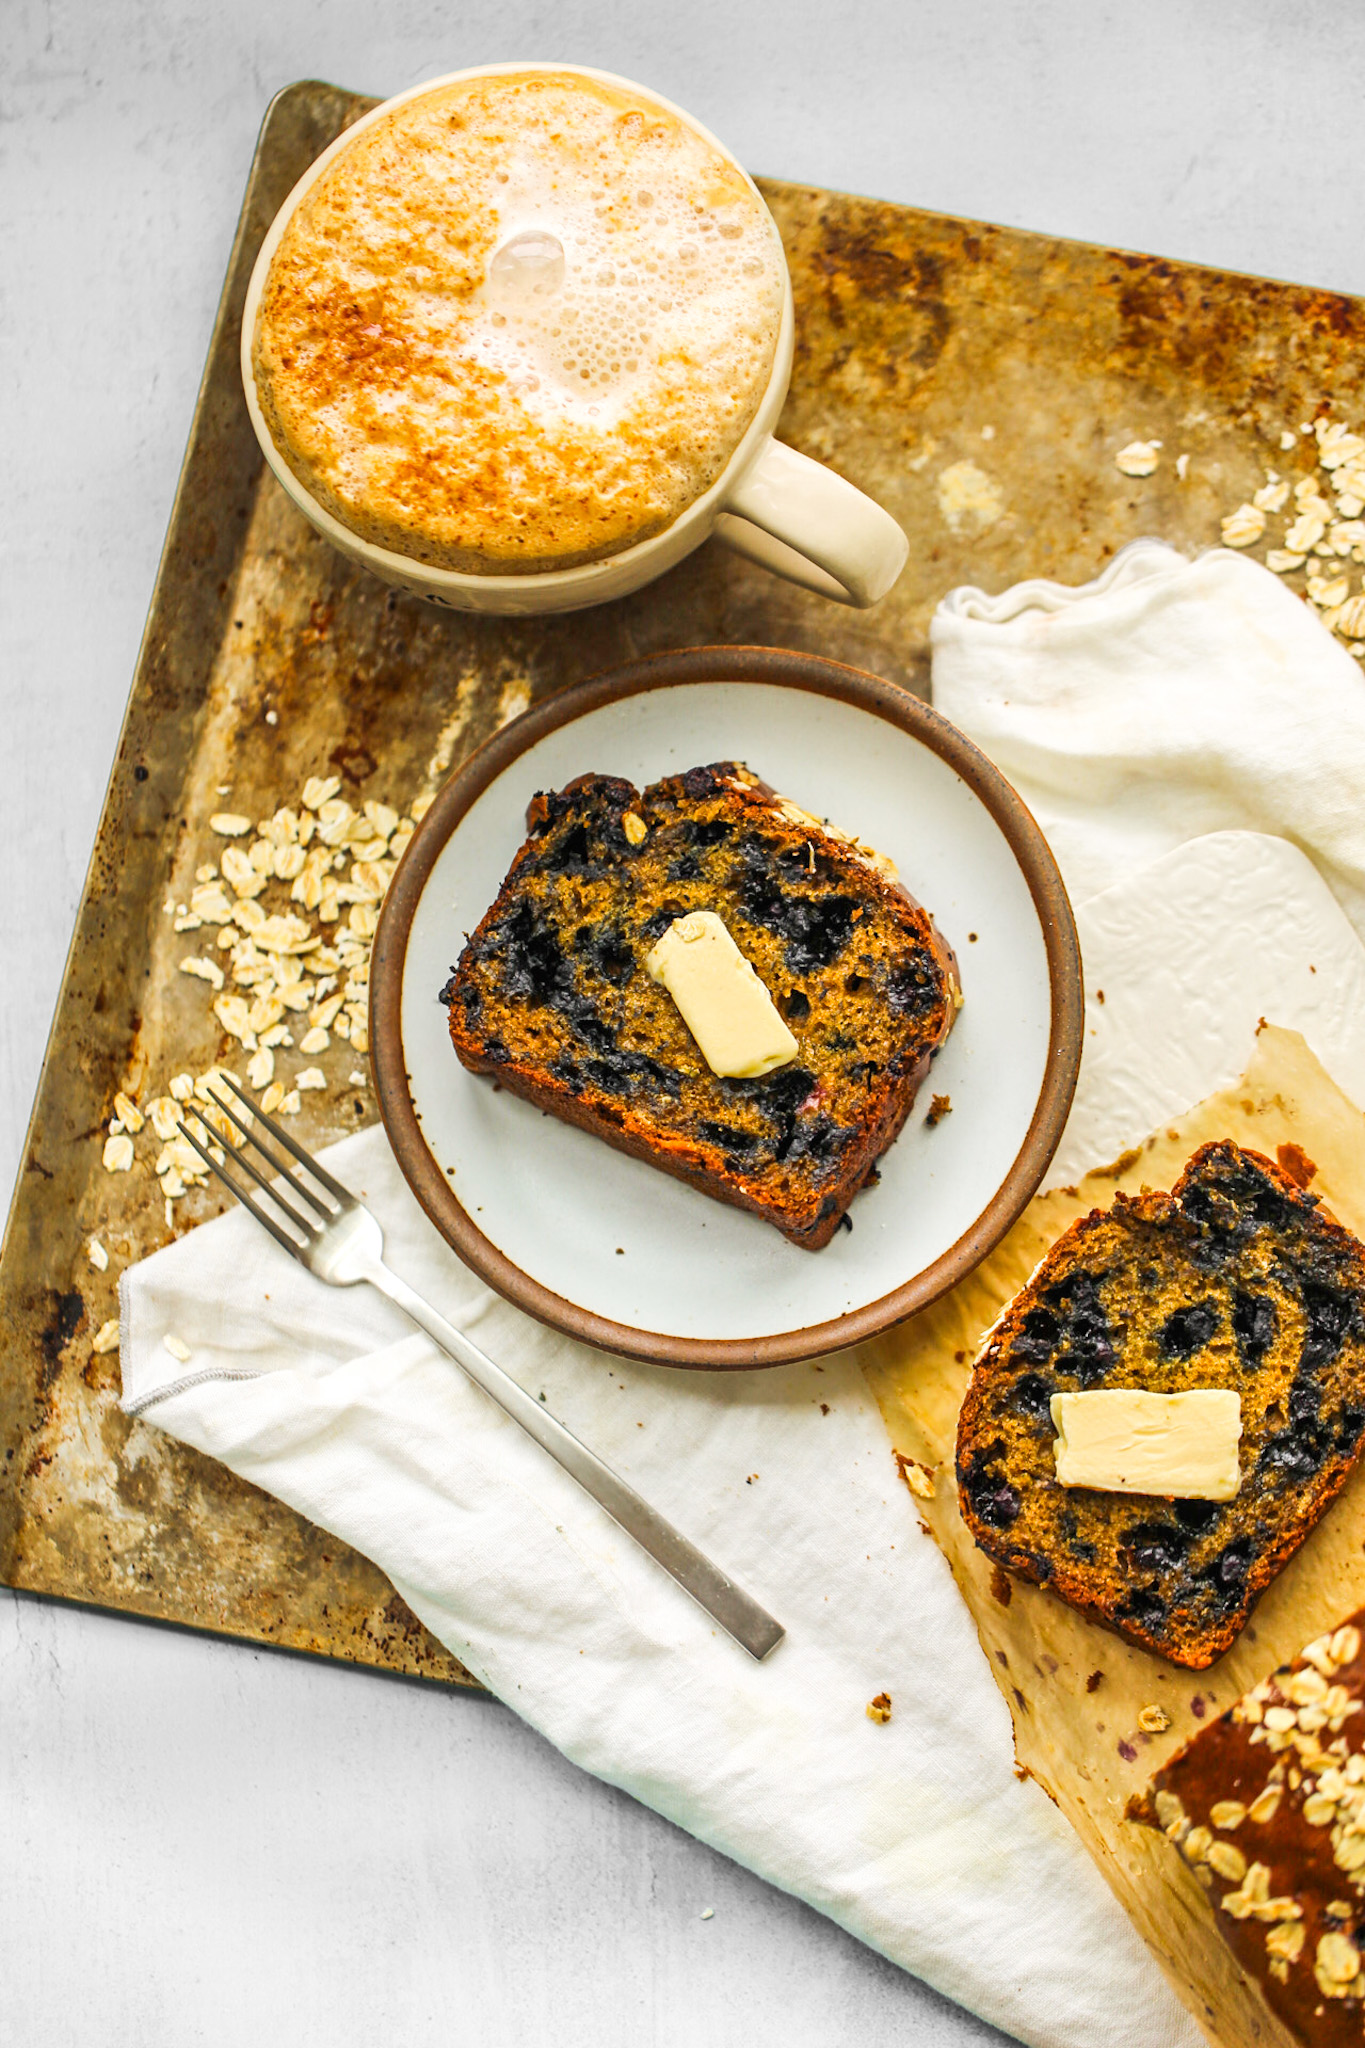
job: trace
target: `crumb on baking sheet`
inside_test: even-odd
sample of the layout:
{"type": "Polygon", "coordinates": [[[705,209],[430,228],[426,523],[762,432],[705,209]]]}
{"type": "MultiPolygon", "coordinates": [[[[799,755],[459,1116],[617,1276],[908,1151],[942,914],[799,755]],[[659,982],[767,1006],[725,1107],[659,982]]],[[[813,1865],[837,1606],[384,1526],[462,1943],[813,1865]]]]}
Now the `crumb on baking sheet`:
{"type": "Polygon", "coordinates": [[[926,1128],[933,1128],[952,1111],[951,1098],[947,1095],[934,1094],[932,1098],[929,1110],[925,1118],[926,1128]]]}
{"type": "Polygon", "coordinates": [[[865,1710],[868,1719],[879,1724],[884,1724],[892,1718],[892,1700],[888,1693],[880,1692],[868,1703],[865,1710]]]}

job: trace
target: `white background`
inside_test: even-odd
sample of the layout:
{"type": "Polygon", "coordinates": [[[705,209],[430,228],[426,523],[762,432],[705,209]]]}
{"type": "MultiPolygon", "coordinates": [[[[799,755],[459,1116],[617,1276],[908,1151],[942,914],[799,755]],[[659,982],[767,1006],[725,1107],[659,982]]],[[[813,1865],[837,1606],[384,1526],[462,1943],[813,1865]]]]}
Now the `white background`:
{"type": "MultiPolygon", "coordinates": [[[[0,391],[3,395],[0,886],[0,1181],[11,1184],[130,677],[255,132],[271,93],[300,76],[383,94],[460,65],[526,55],[589,62],[639,78],[695,112],[756,172],[1343,289],[1365,291],[1357,170],[1365,13],[1358,0],[1141,0],[793,0],[767,6],[730,0],[441,0],[75,0],[49,5],[0,5],[0,391]]],[[[820,2048],[979,2044],[999,2038],[822,1921],[569,1766],[496,1704],[0,1594],[0,2035],[31,2048],[197,2048],[197,2044],[524,2043],[560,2048],[820,2048]]]]}

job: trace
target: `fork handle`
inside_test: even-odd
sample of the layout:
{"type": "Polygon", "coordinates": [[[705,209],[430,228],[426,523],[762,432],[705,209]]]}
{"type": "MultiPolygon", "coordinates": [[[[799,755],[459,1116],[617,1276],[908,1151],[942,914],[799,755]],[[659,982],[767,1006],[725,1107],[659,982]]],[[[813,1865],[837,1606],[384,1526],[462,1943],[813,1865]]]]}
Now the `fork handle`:
{"type": "Polygon", "coordinates": [[[467,1376],[548,1452],[705,1611],[757,1660],[766,1657],[785,1634],[783,1627],[523,1388],[388,1267],[378,1260],[365,1275],[464,1370],[467,1376]]]}

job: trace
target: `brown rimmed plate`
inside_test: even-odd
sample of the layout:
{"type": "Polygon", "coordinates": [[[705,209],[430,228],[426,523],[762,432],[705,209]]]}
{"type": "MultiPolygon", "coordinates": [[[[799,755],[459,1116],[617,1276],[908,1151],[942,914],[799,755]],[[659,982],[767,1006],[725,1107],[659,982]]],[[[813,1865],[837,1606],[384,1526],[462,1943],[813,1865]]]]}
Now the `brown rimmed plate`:
{"type": "Polygon", "coordinates": [[[1045,841],[1017,794],[965,736],[900,687],[823,658],[775,649],[719,647],[667,652],[574,685],[508,724],[450,779],[421,823],[388,893],[371,957],[371,1039],[378,1105],[401,1168],[427,1215],[460,1256],[511,1302],[568,1335],[649,1363],[736,1370],[814,1357],[875,1335],[945,1292],[998,1242],[1037,1188],[1061,1136],[1079,1071],[1083,1009],[1080,953],[1065,889],[1045,841]],[[900,1138],[883,1159],[881,1183],[852,1204],[852,1227],[817,1254],[796,1249],[760,1220],[728,1207],[552,1118],[458,1065],[438,997],[465,939],[494,898],[523,834],[531,795],[593,770],[644,784],[706,761],[740,758],[798,803],[887,852],[958,951],[965,1005],[900,1138]],[[949,1097],[951,1113],[925,1124],[932,1094],[949,1097]]]}

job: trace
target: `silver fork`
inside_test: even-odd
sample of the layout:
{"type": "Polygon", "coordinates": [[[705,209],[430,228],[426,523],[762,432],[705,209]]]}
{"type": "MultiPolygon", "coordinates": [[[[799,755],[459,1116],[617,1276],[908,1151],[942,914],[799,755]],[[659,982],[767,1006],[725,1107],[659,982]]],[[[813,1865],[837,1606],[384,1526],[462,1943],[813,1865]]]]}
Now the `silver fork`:
{"type": "Polygon", "coordinates": [[[322,1168],[297,1141],[224,1074],[219,1076],[252,1121],[245,1121],[221,1094],[216,1102],[247,1142],[231,1156],[281,1213],[279,1220],[213,1156],[181,1117],[181,1131],[208,1167],[286,1250],[318,1278],[333,1286],[371,1285],[387,1296],[465,1371],[469,1378],[548,1452],[683,1589],[756,1659],[765,1658],[783,1637],[785,1629],[563,1425],[384,1263],[382,1231],[372,1213],[346,1188],[322,1168]],[[255,1132],[254,1121],[295,1159],[316,1187],[307,1187],[295,1169],[255,1132]],[[259,1154],[273,1173],[259,1167],[252,1152],[259,1154]]]}

